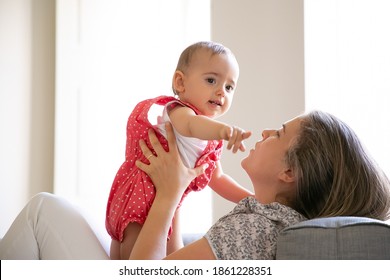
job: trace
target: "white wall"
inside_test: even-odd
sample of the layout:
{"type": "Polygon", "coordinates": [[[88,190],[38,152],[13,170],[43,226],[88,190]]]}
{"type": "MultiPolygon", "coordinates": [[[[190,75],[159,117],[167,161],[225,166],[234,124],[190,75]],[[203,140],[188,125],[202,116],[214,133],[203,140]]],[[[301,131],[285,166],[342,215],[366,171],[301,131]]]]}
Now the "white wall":
{"type": "MultiPolygon", "coordinates": [[[[240,76],[233,104],[230,110],[223,118],[227,122],[238,125],[253,132],[253,136],[246,143],[248,151],[261,136],[261,131],[268,127],[280,127],[283,122],[303,112],[304,108],[304,65],[303,0],[240,0],[212,0],[211,19],[211,38],[228,46],[235,54],[240,65],[240,76]]],[[[228,151],[224,151],[222,160],[224,171],[251,190],[251,184],[240,165],[241,159],[248,154],[239,153],[234,155],[228,151]]],[[[213,209],[214,215],[214,220],[227,212],[234,205],[216,197],[213,209]]]]}
{"type": "Polygon", "coordinates": [[[53,165],[54,81],[54,11],[55,1],[49,0],[0,0],[0,214],[0,237],[4,234],[6,230],[30,196],[40,191],[52,191],[53,165]]]}

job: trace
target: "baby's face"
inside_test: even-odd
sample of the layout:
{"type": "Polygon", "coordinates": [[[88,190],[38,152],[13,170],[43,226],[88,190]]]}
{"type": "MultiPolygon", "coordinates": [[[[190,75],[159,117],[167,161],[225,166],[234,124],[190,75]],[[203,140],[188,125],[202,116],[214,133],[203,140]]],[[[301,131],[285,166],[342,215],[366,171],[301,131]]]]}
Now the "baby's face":
{"type": "Polygon", "coordinates": [[[195,54],[192,58],[190,65],[183,75],[183,89],[179,95],[180,99],[193,105],[204,115],[212,118],[216,118],[224,114],[229,110],[237,84],[239,73],[239,69],[238,64],[234,56],[227,54],[213,54],[207,50],[202,50],[195,54]]]}

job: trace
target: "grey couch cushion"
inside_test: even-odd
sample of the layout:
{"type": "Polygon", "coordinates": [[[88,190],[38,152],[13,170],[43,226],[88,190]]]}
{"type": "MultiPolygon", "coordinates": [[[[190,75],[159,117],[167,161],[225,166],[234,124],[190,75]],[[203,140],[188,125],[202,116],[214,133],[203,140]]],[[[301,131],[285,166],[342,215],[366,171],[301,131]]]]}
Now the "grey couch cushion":
{"type": "Polygon", "coordinates": [[[282,231],[277,242],[277,248],[276,259],[299,259],[303,260],[316,259],[326,259],[330,260],[343,259],[390,259],[390,225],[378,220],[358,217],[334,217],[330,218],[321,218],[308,220],[287,228],[282,231]]]}

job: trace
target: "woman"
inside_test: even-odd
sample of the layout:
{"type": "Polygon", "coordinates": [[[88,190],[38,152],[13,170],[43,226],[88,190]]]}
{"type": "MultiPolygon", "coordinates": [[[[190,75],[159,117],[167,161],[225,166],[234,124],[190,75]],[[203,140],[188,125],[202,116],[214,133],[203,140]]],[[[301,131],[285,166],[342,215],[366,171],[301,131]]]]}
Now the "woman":
{"type": "MultiPolygon", "coordinates": [[[[316,111],[300,116],[285,123],[277,130],[264,130],[262,139],[242,162],[242,166],[252,181],[256,198],[249,197],[242,200],[231,213],[220,219],[207,233],[204,237],[166,256],[166,236],[177,205],[187,185],[205,170],[206,166],[190,169],[184,167],[178,154],[171,126],[167,125],[169,152],[164,151],[153,132],[148,133],[157,156],[152,156],[144,141],[140,143],[144,155],[150,158],[150,166],[140,162],[136,165],[150,176],[157,189],[156,197],[147,219],[134,246],[130,259],[271,259],[275,257],[276,241],[279,233],[283,228],[308,218],[335,216],[344,215],[369,217],[384,220],[388,218],[390,205],[389,180],[370,158],[363,148],[358,138],[348,126],[330,114],[316,111]]],[[[36,237],[35,232],[46,232],[39,224],[46,211],[41,210],[30,217],[25,213],[16,219],[17,227],[13,225],[0,244],[0,259],[17,258],[17,253],[25,249],[17,246],[26,238],[11,235],[19,232],[27,232],[19,227],[31,228],[29,238],[39,245],[41,241],[36,237]]],[[[66,222],[75,237],[91,240],[84,232],[76,232],[80,226],[69,223],[74,219],[70,218],[66,222]]],[[[50,229],[56,228],[55,221],[43,219],[46,225],[50,225],[50,229]]],[[[73,241],[71,237],[67,246],[57,246],[58,250],[73,246],[73,241]]],[[[95,251],[84,247],[83,251],[95,251]]],[[[90,245],[95,248],[100,247],[98,241],[96,246],[90,245]]],[[[77,254],[72,258],[81,258],[77,254]]],[[[69,213],[66,209],[61,212],[69,213]]]]}
{"type": "MultiPolygon", "coordinates": [[[[358,138],[348,126],[330,114],[315,111],[288,121],[278,130],[264,130],[262,139],[242,162],[242,166],[252,181],[256,199],[246,198],[229,214],[216,223],[203,238],[166,257],[168,259],[235,259],[250,258],[271,259],[275,257],[276,242],[278,234],[282,228],[306,218],[337,216],[362,216],[384,220],[388,218],[390,203],[389,180],[364,150],[358,138]],[[254,213],[260,222],[254,225],[251,219],[254,213]],[[251,228],[252,238],[248,233],[248,223],[251,228]],[[261,227],[254,230],[257,225],[261,227]],[[284,222],[283,226],[279,227],[284,222]]],[[[148,226],[143,235],[143,241],[136,244],[137,251],[132,254],[131,258],[159,259],[165,257],[163,249],[157,251],[158,245],[163,247],[166,241],[162,238],[166,221],[172,214],[160,210],[169,208],[172,213],[178,197],[173,196],[172,187],[183,187],[183,180],[193,178],[196,174],[185,176],[188,170],[177,172],[177,168],[169,168],[171,161],[175,161],[174,151],[169,155],[159,148],[158,158],[152,156],[150,166],[139,163],[139,167],[149,174],[154,182],[158,182],[157,190],[161,195],[159,207],[154,208],[154,219],[149,219],[148,226]],[[143,251],[145,244],[155,247],[143,251]],[[178,182],[166,180],[176,178],[178,182]],[[158,243],[155,236],[160,237],[158,243]],[[159,234],[153,235],[153,231],[159,234]]],[[[145,156],[151,152],[141,143],[145,156]]],[[[182,193],[181,188],[175,195],[182,193]]],[[[154,141],[154,147],[159,145],[154,141]]]]}

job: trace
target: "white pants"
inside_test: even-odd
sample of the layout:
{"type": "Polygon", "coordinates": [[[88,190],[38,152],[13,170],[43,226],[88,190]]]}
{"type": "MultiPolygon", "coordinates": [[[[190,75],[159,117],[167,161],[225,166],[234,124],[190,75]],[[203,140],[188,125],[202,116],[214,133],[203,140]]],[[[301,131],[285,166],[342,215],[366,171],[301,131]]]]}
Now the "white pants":
{"type": "Polygon", "coordinates": [[[110,259],[100,242],[87,222],[81,214],[66,200],[54,195],[47,193],[40,193],[33,197],[19,214],[4,237],[0,242],[0,259],[4,260],[9,259],[21,259],[25,260],[36,259],[43,259],[78,260],[85,259],[89,260],[98,259],[110,259]]]}

